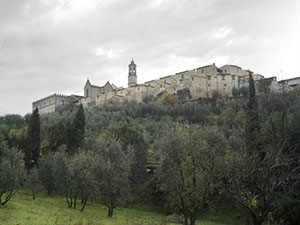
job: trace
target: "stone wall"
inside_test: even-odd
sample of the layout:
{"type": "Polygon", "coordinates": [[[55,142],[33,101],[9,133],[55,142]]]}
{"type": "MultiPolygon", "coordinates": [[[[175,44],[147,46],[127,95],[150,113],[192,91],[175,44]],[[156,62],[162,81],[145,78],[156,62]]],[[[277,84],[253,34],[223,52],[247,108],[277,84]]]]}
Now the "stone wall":
{"type": "Polygon", "coordinates": [[[37,107],[38,109],[40,114],[55,112],[59,107],[70,104],[70,100],[69,96],[56,94],[54,94],[52,95],[34,102],[32,107],[34,111],[37,107]]]}

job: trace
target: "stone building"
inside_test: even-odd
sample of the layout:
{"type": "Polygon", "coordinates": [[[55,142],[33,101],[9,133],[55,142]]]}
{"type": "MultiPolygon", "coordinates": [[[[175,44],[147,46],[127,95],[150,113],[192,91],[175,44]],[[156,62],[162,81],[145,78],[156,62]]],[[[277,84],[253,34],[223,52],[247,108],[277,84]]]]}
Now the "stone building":
{"type": "Polygon", "coordinates": [[[84,98],[82,98],[80,102],[82,103],[84,107],[89,107],[98,104],[98,102],[106,102],[109,98],[109,93],[110,93],[114,92],[117,88],[117,87],[109,82],[108,82],[103,86],[96,86],[91,84],[89,80],[88,79],[84,87],[84,98]]]}
{"type": "Polygon", "coordinates": [[[299,88],[300,86],[300,77],[296,77],[294,78],[288,79],[279,81],[278,83],[281,84],[284,88],[288,89],[292,89],[299,88]]]}
{"type": "MultiPolygon", "coordinates": [[[[188,92],[191,99],[204,98],[210,98],[216,93],[223,96],[232,96],[232,87],[239,88],[248,85],[249,70],[244,70],[236,65],[225,65],[219,68],[214,64],[205,66],[190,70],[180,72],[173,75],[169,75],[156,80],[152,80],[141,84],[137,84],[137,67],[133,60],[129,63],[128,82],[128,88],[118,88],[108,82],[103,87],[93,86],[88,80],[84,88],[84,97],[80,101],[84,107],[95,106],[100,106],[110,102],[119,103],[121,104],[127,102],[133,101],[139,103],[143,101],[146,97],[150,97],[155,98],[163,93],[176,94],[183,91],[188,92]]],[[[260,80],[265,78],[261,75],[253,74],[254,80],[260,80]]]]}
{"type": "Polygon", "coordinates": [[[183,99],[189,99],[210,98],[216,93],[221,96],[232,96],[232,89],[248,86],[249,73],[252,73],[253,79],[259,83],[267,83],[270,88],[275,91],[279,91],[284,87],[290,88],[295,87],[300,87],[300,77],[277,82],[276,77],[266,78],[260,74],[256,74],[248,70],[245,70],[238,66],[234,65],[225,65],[218,67],[214,64],[204,66],[190,70],[179,72],[175,74],[162,77],[158,79],[139,84],[137,82],[137,66],[132,59],[128,67],[128,88],[118,87],[108,81],[102,86],[97,86],[93,85],[87,79],[84,89],[84,96],[67,96],[55,94],[37,101],[33,103],[33,109],[38,108],[41,113],[47,113],[57,111],[57,109],[72,103],[82,104],[85,108],[93,106],[101,106],[108,103],[123,104],[129,102],[141,103],[145,98],[152,99],[156,98],[164,93],[173,94],[180,96],[184,96],[183,99]]]}
{"type": "Polygon", "coordinates": [[[40,114],[42,114],[54,112],[66,106],[79,101],[81,97],[82,96],[72,95],[68,96],[66,95],[54,94],[49,96],[33,102],[32,109],[33,107],[33,112],[37,107],[38,109],[40,114]]]}

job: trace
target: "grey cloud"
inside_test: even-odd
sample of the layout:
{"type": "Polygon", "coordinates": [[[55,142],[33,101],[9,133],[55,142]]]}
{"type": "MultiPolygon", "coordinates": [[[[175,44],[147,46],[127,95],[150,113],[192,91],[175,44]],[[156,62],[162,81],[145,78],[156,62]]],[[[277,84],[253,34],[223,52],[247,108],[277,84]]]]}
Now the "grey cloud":
{"type": "MultiPolygon", "coordinates": [[[[83,9],[72,10],[73,1],[67,0],[60,1],[52,0],[0,0],[0,25],[1,29],[0,38],[0,58],[6,65],[0,67],[0,100],[4,103],[3,107],[11,109],[16,113],[25,113],[31,111],[31,102],[56,92],[80,94],[87,76],[94,84],[101,85],[109,80],[119,86],[126,86],[127,66],[132,56],[138,65],[139,80],[149,80],[174,72],[178,69],[192,69],[187,66],[200,66],[206,63],[220,62],[233,63],[239,63],[256,71],[273,73],[278,69],[273,67],[272,63],[264,61],[266,56],[278,61],[275,52],[282,52],[292,30],[287,25],[298,14],[285,4],[282,8],[282,1],[266,0],[257,1],[249,0],[163,0],[143,1],[139,0],[81,1],[85,4],[94,3],[83,9]],[[225,27],[231,31],[220,38],[216,38],[216,33],[225,27]],[[10,86],[16,87],[12,94],[10,86]]],[[[297,37],[290,42],[296,43],[297,37]]],[[[294,66],[292,71],[299,72],[294,66]]],[[[291,52],[296,55],[295,51],[291,52]]]]}

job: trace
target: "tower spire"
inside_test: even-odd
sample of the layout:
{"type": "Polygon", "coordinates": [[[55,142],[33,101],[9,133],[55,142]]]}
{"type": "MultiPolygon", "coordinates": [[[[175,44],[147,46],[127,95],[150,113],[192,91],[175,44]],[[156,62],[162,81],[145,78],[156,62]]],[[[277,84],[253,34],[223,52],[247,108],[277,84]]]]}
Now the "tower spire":
{"type": "Polygon", "coordinates": [[[137,84],[137,78],[136,69],[136,65],[133,60],[133,56],[132,59],[132,60],[130,64],[129,65],[128,83],[128,87],[129,87],[133,86],[137,84]]]}

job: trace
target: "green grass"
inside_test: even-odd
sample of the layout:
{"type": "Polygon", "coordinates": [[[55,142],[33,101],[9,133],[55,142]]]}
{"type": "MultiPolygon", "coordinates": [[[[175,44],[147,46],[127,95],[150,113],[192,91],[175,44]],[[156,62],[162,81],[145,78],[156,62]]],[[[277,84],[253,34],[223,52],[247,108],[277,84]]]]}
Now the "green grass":
{"type": "MultiPolygon", "coordinates": [[[[59,196],[51,197],[47,197],[44,193],[39,194],[35,200],[32,200],[32,197],[30,193],[24,191],[20,191],[8,202],[6,206],[0,206],[0,224],[3,225],[171,225],[167,223],[165,215],[134,209],[124,208],[117,208],[114,212],[113,218],[107,218],[107,208],[98,204],[89,203],[82,214],[78,209],[69,209],[64,198],[59,196]]],[[[224,223],[207,219],[199,219],[196,225],[233,225],[233,223],[224,223]]],[[[81,208],[79,204],[77,208],[81,208]]]]}

